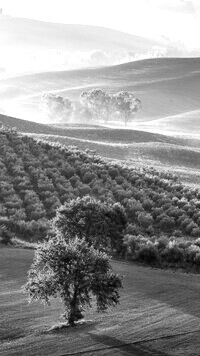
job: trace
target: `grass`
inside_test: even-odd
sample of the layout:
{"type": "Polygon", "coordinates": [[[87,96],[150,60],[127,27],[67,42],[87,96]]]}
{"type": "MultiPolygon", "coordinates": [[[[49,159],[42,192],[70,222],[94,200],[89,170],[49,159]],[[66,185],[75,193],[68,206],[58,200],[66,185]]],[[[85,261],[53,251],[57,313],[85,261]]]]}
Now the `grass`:
{"type": "Polygon", "coordinates": [[[18,355],[51,356],[80,354],[95,355],[134,355],[138,356],[145,355],[200,355],[200,331],[199,327],[200,309],[199,295],[200,291],[200,276],[168,271],[158,270],[121,262],[113,262],[113,269],[124,276],[124,288],[121,294],[121,304],[113,310],[109,310],[108,314],[101,314],[86,312],[86,320],[91,320],[87,324],[81,325],[74,329],[64,328],[45,332],[59,323],[58,317],[62,311],[58,301],[54,301],[51,306],[45,307],[37,303],[28,305],[25,296],[21,290],[21,285],[25,283],[27,271],[32,261],[33,251],[16,249],[0,248],[0,298],[1,302],[0,307],[1,320],[0,329],[0,356],[18,355]]]}

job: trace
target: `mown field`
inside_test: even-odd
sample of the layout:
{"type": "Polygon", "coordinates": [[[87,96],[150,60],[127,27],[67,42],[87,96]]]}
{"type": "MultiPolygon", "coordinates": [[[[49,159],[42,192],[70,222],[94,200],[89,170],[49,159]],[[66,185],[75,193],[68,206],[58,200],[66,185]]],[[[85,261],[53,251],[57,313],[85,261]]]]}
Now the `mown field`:
{"type": "Polygon", "coordinates": [[[124,288],[121,294],[121,302],[119,306],[105,314],[98,314],[94,312],[86,313],[87,324],[71,329],[65,329],[55,332],[45,332],[59,321],[58,318],[62,310],[58,301],[54,301],[51,306],[45,306],[38,304],[29,305],[26,300],[26,296],[21,292],[21,286],[25,283],[27,271],[32,261],[33,250],[10,249],[1,247],[0,253],[0,356],[18,355],[23,356],[40,356],[79,355],[83,354],[90,355],[130,355],[141,356],[150,355],[199,356],[200,352],[200,301],[199,297],[200,289],[200,276],[176,272],[149,268],[117,261],[113,262],[114,270],[124,276],[124,288]]]}

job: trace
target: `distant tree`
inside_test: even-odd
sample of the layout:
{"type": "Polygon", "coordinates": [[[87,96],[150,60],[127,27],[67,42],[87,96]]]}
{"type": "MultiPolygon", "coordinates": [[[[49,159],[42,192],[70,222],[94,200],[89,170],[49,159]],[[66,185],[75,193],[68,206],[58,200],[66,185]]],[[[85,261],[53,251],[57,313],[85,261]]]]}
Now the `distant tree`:
{"type": "Polygon", "coordinates": [[[122,92],[118,92],[115,96],[116,102],[116,111],[120,113],[124,119],[125,125],[131,120],[132,120],[138,110],[140,109],[141,105],[141,101],[137,98],[135,96],[132,92],[124,91],[120,91],[122,92]]]}
{"type": "Polygon", "coordinates": [[[62,98],[64,97],[56,95],[49,93],[51,94],[45,94],[42,96],[41,103],[41,108],[43,112],[47,115],[47,117],[53,121],[57,122],[62,120],[67,121],[70,117],[73,111],[73,108],[71,100],[67,98],[62,98]]]}
{"type": "Polygon", "coordinates": [[[84,239],[81,240],[77,238],[72,240],[67,241],[62,238],[57,237],[51,239],[47,242],[40,244],[35,253],[34,261],[28,275],[28,280],[25,289],[29,296],[30,301],[40,300],[45,303],[49,303],[51,297],[55,298],[60,297],[64,305],[65,312],[64,316],[67,320],[70,326],[74,326],[75,322],[82,318],[82,312],[88,307],[92,307],[92,295],[96,298],[97,309],[99,312],[104,311],[110,306],[115,306],[119,301],[119,289],[123,286],[120,277],[112,272],[109,257],[104,253],[97,250],[93,247],[86,243],[84,239]]]}
{"type": "Polygon", "coordinates": [[[72,117],[74,121],[87,122],[87,123],[93,119],[93,115],[91,110],[90,110],[88,106],[87,106],[79,101],[78,103],[74,103],[73,108],[73,110],[72,117]]]}
{"type": "Polygon", "coordinates": [[[72,239],[76,236],[80,238],[85,238],[90,245],[93,244],[97,248],[102,248],[106,249],[111,247],[120,251],[121,245],[122,247],[123,231],[126,226],[126,218],[125,211],[119,203],[111,204],[104,203],[89,196],[84,196],[86,197],[74,199],[66,203],[57,210],[57,214],[53,221],[53,227],[61,232],[64,238],[68,238],[72,239]]]}
{"type": "Polygon", "coordinates": [[[80,97],[80,101],[82,104],[84,106],[92,112],[94,118],[98,121],[101,119],[104,119],[104,121],[108,121],[112,112],[115,110],[115,101],[114,96],[111,95],[102,89],[93,89],[87,92],[85,91],[81,93],[80,97]]]}
{"type": "Polygon", "coordinates": [[[103,114],[104,122],[108,122],[112,116],[116,111],[116,100],[115,95],[109,94],[107,93],[104,103],[104,112],[103,114]]]}

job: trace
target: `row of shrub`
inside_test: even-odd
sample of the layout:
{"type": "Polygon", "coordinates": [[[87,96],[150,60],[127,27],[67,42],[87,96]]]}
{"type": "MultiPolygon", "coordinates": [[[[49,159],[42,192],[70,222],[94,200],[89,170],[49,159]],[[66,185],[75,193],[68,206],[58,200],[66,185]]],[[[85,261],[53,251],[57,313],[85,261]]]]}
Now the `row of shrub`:
{"type": "Polygon", "coordinates": [[[128,234],[124,236],[125,256],[126,259],[145,263],[153,266],[164,267],[176,267],[187,268],[195,270],[199,272],[200,270],[200,238],[191,241],[181,238],[177,238],[173,236],[169,238],[165,236],[158,237],[154,236],[150,238],[140,235],[136,236],[128,234]]]}
{"type": "Polygon", "coordinates": [[[200,192],[196,189],[185,186],[179,182],[178,178],[167,172],[160,172],[151,167],[137,168],[114,162],[105,161],[93,152],[83,152],[74,147],[67,147],[35,140],[30,137],[21,135],[13,130],[2,128],[0,132],[0,236],[6,241],[16,236],[22,239],[35,242],[44,239],[49,230],[51,220],[56,214],[56,209],[68,200],[89,195],[112,204],[119,202],[123,207],[127,217],[128,225],[126,229],[126,234],[134,236],[143,236],[150,240],[164,234],[168,240],[172,236],[186,240],[196,240],[200,235],[200,192]]]}

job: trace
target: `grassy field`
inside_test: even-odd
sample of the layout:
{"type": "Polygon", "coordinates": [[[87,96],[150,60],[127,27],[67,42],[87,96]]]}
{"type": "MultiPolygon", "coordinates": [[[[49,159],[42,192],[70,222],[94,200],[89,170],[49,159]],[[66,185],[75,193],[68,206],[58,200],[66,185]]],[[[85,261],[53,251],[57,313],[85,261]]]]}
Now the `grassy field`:
{"type": "Polygon", "coordinates": [[[35,304],[29,305],[21,291],[21,286],[26,282],[26,274],[32,260],[33,251],[27,250],[0,248],[0,316],[0,356],[22,355],[37,356],[79,355],[84,354],[91,355],[131,355],[140,356],[151,355],[200,356],[200,330],[199,326],[200,312],[200,276],[185,274],[178,272],[158,270],[121,262],[113,262],[114,270],[124,276],[124,288],[121,294],[121,302],[119,306],[105,314],[100,314],[88,312],[85,316],[89,323],[72,329],[65,329],[55,332],[45,332],[49,328],[57,323],[61,310],[59,302],[54,301],[50,307],[35,304]]]}

